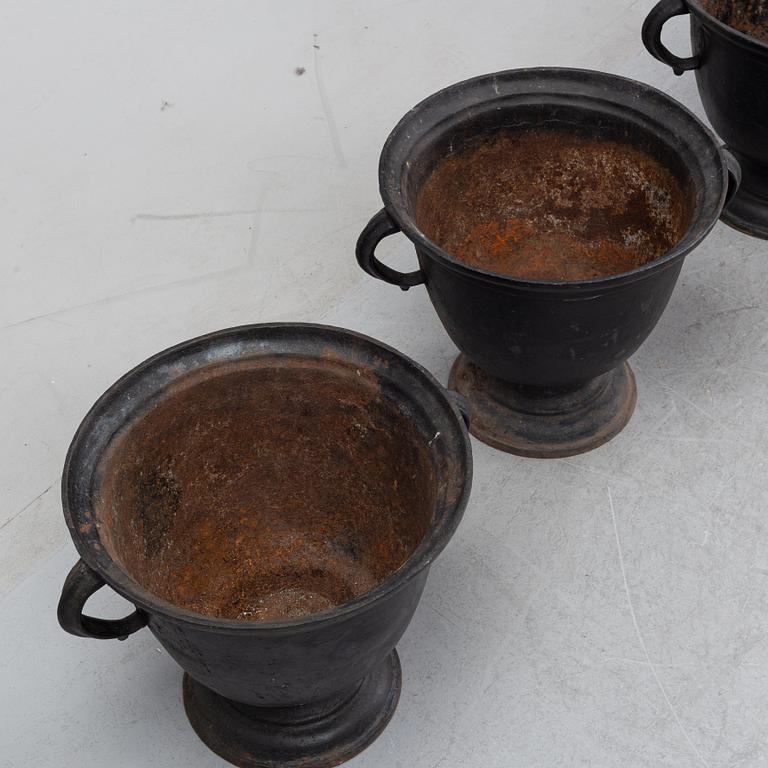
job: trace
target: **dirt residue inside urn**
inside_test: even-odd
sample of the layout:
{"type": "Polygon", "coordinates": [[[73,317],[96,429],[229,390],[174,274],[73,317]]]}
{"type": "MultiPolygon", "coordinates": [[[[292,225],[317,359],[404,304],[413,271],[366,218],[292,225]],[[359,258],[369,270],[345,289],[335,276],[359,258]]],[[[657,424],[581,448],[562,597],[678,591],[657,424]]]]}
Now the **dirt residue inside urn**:
{"type": "Polygon", "coordinates": [[[469,146],[439,163],[420,190],[416,206],[416,222],[425,235],[449,254],[470,265],[503,275],[536,280],[585,280],[627,272],[666,254],[683,236],[690,220],[689,199],[672,172],[658,161],[633,146],[615,141],[590,139],[566,131],[546,129],[528,132],[501,132],[469,146]]]}
{"type": "Polygon", "coordinates": [[[431,520],[436,491],[429,450],[413,423],[392,403],[382,396],[375,376],[331,358],[321,361],[291,358],[240,366],[220,366],[182,378],[159,403],[117,436],[99,467],[100,484],[96,490],[96,516],[101,538],[112,557],[148,591],[180,607],[210,616],[257,621],[293,618],[328,610],[370,591],[404,564],[424,537],[431,520]]]}
{"type": "Polygon", "coordinates": [[[702,0],[702,5],[706,11],[722,22],[741,32],[764,42],[768,42],[768,0],[702,0]]]}

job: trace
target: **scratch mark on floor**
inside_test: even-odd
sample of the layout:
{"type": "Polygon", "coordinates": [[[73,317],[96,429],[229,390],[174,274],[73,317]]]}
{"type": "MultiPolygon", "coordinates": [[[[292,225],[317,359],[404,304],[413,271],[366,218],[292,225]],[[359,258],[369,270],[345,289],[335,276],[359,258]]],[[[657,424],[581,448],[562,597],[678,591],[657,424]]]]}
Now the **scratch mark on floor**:
{"type": "MultiPolygon", "coordinates": [[[[131,217],[131,225],[137,221],[175,221],[244,216],[250,215],[273,214],[333,213],[343,210],[347,211],[356,206],[352,205],[343,208],[333,207],[263,207],[259,209],[247,209],[230,211],[169,214],[140,213],[131,217]]],[[[368,210],[369,206],[360,205],[360,210],[368,210]]]]}
{"type": "Polygon", "coordinates": [[[649,440],[681,443],[700,444],[715,444],[720,445],[724,443],[736,443],[736,440],[728,440],[721,438],[680,437],[672,435],[667,435],[661,434],[659,435],[648,435],[649,440]]]}
{"type": "Polygon", "coordinates": [[[670,712],[692,751],[705,768],[709,768],[709,765],[692,741],[676,711],[657,672],[656,667],[650,658],[644,638],[640,629],[630,593],[622,549],[619,534],[616,515],[610,487],[607,486],[608,497],[621,572],[628,605],[635,631],[644,657],[670,712]]]}
{"type": "MultiPolygon", "coordinates": [[[[246,272],[252,268],[254,255],[251,250],[254,241],[252,236],[250,240],[249,250],[243,263],[206,273],[161,283],[136,288],[109,296],[41,314],[4,326],[0,326],[0,333],[43,319],[48,319],[53,316],[89,307],[106,306],[138,294],[151,294],[173,288],[194,285],[203,281],[213,279],[218,279],[242,272],[246,272]]],[[[269,210],[261,206],[272,186],[269,182],[261,189],[258,199],[259,207],[240,211],[224,212],[211,215],[253,215],[259,222],[261,214],[269,210]]],[[[198,218],[212,214],[186,214],[172,215],[168,217],[157,217],[153,214],[139,214],[134,219],[142,217],[169,218],[198,218]]]]}
{"type": "Polygon", "coordinates": [[[657,662],[649,662],[644,659],[636,659],[624,657],[607,657],[603,659],[603,663],[614,663],[612,662],[632,664],[645,667],[653,666],[657,668],[682,669],[696,666],[692,663],[687,663],[665,664],[657,662]]]}
{"type": "Polygon", "coordinates": [[[698,405],[683,394],[668,384],[652,375],[646,369],[635,366],[636,371],[643,374],[649,379],[678,397],[692,407],[701,414],[716,424],[722,429],[738,437],[742,437],[733,430],[710,413],[698,405]]]}
{"type": "Polygon", "coordinates": [[[433,606],[429,606],[431,610],[446,622],[457,629],[463,632],[463,629],[454,621],[433,606]]]}
{"type": "Polygon", "coordinates": [[[44,317],[45,320],[54,324],[65,327],[71,328],[75,327],[72,324],[64,321],[58,320],[52,317],[44,317]]]}
{"type": "Polygon", "coordinates": [[[722,317],[740,313],[745,311],[760,310],[760,306],[755,304],[751,304],[734,308],[721,310],[715,312],[707,319],[713,319],[718,317],[722,317]]]}
{"type": "Polygon", "coordinates": [[[323,77],[322,70],[321,61],[319,53],[318,36],[314,35],[313,51],[316,76],[316,82],[321,103],[325,116],[328,127],[333,148],[340,168],[346,169],[347,165],[343,150],[341,143],[340,137],[323,77]]]}
{"type": "Polygon", "coordinates": [[[248,269],[249,265],[245,263],[218,270],[177,280],[136,288],[109,296],[41,314],[4,326],[0,327],[1,333],[41,320],[46,320],[53,316],[91,307],[108,306],[112,304],[140,294],[148,295],[174,288],[193,285],[209,279],[219,279],[248,269]]]}
{"type": "Polygon", "coordinates": [[[613,473],[604,472],[585,465],[585,464],[573,462],[568,460],[560,460],[560,464],[572,471],[591,474],[616,482],[627,481],[632,481],[639,484],[644,484],[644,480],[640,477],[634,475],[624,470],[619,472],[613,473]]]}
{"type": "MultiPolygon", "coordinates": [[[[710,281],[707,285],[707,288],[739,304],[744,300],[714,285],[710,281]]],[[[752,306],[742,308],[757,309],[764,313],[765,313],[765,309],[758,305],[750,305],[752,306]]],[[[732,311],[739,311],[737,310],[729,310],[732,311]]]]}
{"type": "Polygon", "coordinates": [[[9,518],[0,526],[0,531],[24,513],[28,509],[50,491],[53,487],[55,483],[52,483],[44,490],[21,509],[9,518]]]}
{"type": "Polygon", "coordinates": [[[768,377],[768,372],[766,371],[738,365],[735,365],[728,369],[723,372],[729,373],[734,372],[741,372],[750,373],[762,377],[768,377]]]}
{"type": "Polygon", "coordinates": [[[261,233],[262,215],[266,211],[264,203],[272,190],[272,183],[267,183],[261,190],[257,202],[257,207],[254,211],[254,216],[251,226],[251,236],[248,249],[246,263],[248,267],[252,267],[255,263],[258,243],[261,233]]]}
{"type": "Polygon", "coordinates": [[[214,211],[208,211],[192,213],[168,214],[163,214],[141,213],[134,215],[131,219],[131,223],[138,221],[168,221],[187,220],[230,217],[257,214],[261,212],[259,209],[244,209],[242,210],[214,211]]]}
{"type": "MultiPolygon", "coordinates": [[[[249,267],[255,266],[261,232],[261,215],[262,205],[266,198],[270,190],[270,185],[265,186],[259,199],[259,212],[254,217],[251,230],[251,238],[248,251],[247,259],[247,263],[249,267]]],[[[267,278],[257,317],[263,316],[271,291],[275,272],[278,261],[272,258],[269,262],[269,269],[267,278]]]]}

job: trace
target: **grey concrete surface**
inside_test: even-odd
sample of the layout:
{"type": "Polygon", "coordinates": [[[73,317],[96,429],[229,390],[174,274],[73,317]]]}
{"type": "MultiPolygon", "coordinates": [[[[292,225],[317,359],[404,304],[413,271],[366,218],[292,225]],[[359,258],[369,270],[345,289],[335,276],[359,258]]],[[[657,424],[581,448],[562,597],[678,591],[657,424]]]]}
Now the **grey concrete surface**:
{"type": "MultiPolygon", "coordinates": [[[[481,72],[548,64],[604,69],[656,84],[701,114],[693,75],[677,78],[645,53],[638,34],[651,0],[350,2],[180,2],[115,4],[34,2],[4,5],[0,33],[3,78],[0,332],[0,764],[4,768],[116,768],[225,765],[199,742],[183,717],[180,671],[145,630],[124,643],[80,640],[63,634],[54,619],[58,592],[75,555],[61,516],[57,487],[68,442],[89,405],[119,375],[152,353],[183,339],[226,326],[269,320],[325,321],[370,333],[419,360],[445,382],[455,351],[420,287],[406,294],[365,277],[353,262],[358,230],[380,206],[376,181],[377,154],[391,127],[416,101],[443,86],[481,72]]],[[[404,672],[402,703],[386,733],[350,768],[760,768],[768,764],[768,550],[765,435],[768,422],[768,246],[720,225],[688,261],[667,313],[633,362],[640,402],[632,422],[616,440],[587,456],[548,462],[510,458],[475,441],[475,488],[461,530],[437,563],[415,620],[399,646],[404,672]]],[[[104,589],[88,605],[96,615],[119,616],[124,602],[104,589]]],[[[415,262],[406,240],[392,237],[383,253],[401,267],[415,262]]],[[[668,45],[687,50],[685,19],[669,25],[668,45]]]]}

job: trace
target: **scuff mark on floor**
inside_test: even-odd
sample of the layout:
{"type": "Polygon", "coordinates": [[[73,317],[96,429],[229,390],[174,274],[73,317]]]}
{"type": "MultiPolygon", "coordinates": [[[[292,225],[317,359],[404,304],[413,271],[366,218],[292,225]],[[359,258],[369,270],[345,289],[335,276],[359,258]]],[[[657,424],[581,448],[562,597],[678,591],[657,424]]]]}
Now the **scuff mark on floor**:
{"type": "Polygon", "coordinates": [[[607,487],[608,499],[617,548],[620,568],[624,588],[631,617],[640,646],[648,668],[652,674],[666,704],[668,709],[693,753],[705,768],[710,768],[708,763],[692,741],[669,697],[656,669],[655,664],[651,660],[636,614],[630,592],[622,548],[619,535],[617,520],[610,487],[607,487]]]}
{"type": "Polygon", "coordinates": [[[334,115],[324,80],[322,71],[321,60],[319,53],[320,47],[318,43],[318,34],[313,35],[314,42],[313,47],[314,60],[316,75],[316,82],[321,103],[328,127],[332,145],[339,167],[346,170],[347,165],[334,115]]]}
{"type": "Polygon", "coordinates": [[[0,530],[4,529],[8,525],[20,516],[34,504],[48,493],[53,487],[55,483],[51,483],[49,486],[35,497],[28,503],[4,522],[0,526],[0,530]]]}

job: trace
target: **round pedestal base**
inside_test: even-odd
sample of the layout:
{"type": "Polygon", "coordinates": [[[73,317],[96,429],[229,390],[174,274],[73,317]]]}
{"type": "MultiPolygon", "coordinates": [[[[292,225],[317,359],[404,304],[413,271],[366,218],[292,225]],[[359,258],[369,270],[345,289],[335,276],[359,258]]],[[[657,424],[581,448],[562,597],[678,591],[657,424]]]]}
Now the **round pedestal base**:
{"type": "Polygon", "coordinates": [[[629,421],[635,408],[637,395],[634,374],[627,363],[577,389],[566,392],[516,386],[491,377],[462,354],[453,365],[448,385],[469,400],[471,415],[470,433],[481,441],[495,448],[521,456],[539,458],[561,458],[593,450],[616,436],[629,421]]]}
{"type": "Polygon", "coordinates": [[[768,166],[756,162],[734,150],[730,150],[739,162],[742,172],[742,182],[736,194],[723,211],[720,218],[723,222],[736,229],[749,235],[760,238],[768,239],[768,166]]]}
{"type": "Polygon", "coordinates": [[[351,759],[374,741],[386,727],[396,708],[401,688],[401,666],[394,650],[379,668],[363,680],[356,692],[338,701],[322,706],[308,705],[304,707],[272,709],[242,705],[220,696],[185,674],[183,685],[184,706],[189,720],[196,733],[207,746],[224,759],[241,768],[330,768],[351,759]]]}
{"type": "Polygon", "coordinates": [[[721,220],[735,229],[752,236],[768,240],[768,201],[750,194],[749,190],[742,188],[736,194],[721,215],[721,220]]]}

